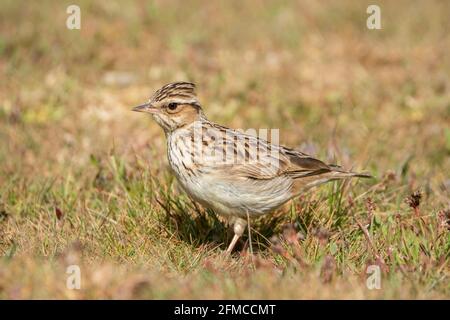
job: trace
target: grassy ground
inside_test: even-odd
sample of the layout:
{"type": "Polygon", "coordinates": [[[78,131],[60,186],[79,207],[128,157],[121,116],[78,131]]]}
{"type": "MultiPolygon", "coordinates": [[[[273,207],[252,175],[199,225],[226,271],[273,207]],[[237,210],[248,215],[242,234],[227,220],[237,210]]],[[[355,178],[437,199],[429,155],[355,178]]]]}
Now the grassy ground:
{"type": "Polygon", "coordinates": [[[8,0],[0,3],[0,254],[0,298],[440,298],[450,298],[449,270],[450,168],[450,38],[449,3],[445,1],[377,1],[382,11],[382,30],[366,29],[366,1],[313,1],[303,2],[229,1],[225,2],[123,1],[119,4],[108,1],[79,1],[82,17],[81,30],[68,30],[65,26],[67,1],[20,2],[8,0]],[[213,120],[235,128],[279,128],[281,142],[343,166],[372,172],[377,179],[329,184],[300,197],[274,214],[252,222],[254,255],[250,254],[246,235],[231,259],[222,254],[231,237],[226,225],[211,212],[195,205],[179,190],[166,162],[164,134],[151,119],[129,111],[132,106],[144,102],[159,85],[176,80],[195,80],[206,113],[213,120]],[[66,289],[66,267],[75,264],[81,267],[81,290],[66,289]],[[380,291],[366,288],[367,266],[377,264],[382,272],[380,291]]]}

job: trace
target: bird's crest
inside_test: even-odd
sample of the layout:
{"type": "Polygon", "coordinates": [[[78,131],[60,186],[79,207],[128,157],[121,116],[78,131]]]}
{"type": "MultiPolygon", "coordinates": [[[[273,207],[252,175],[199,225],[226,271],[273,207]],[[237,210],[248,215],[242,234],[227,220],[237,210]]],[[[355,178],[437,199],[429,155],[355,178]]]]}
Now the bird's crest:
{"type": "Polygon", "coordinates": [[[179,100],[185,103],[198,104],[198,100],[195,91],[195,84],[188,82],[174,82],[166,85],[161,88],[154,93],[150,100],[152,102],[158,102],[169,99],[172,100],[179,100]]]}

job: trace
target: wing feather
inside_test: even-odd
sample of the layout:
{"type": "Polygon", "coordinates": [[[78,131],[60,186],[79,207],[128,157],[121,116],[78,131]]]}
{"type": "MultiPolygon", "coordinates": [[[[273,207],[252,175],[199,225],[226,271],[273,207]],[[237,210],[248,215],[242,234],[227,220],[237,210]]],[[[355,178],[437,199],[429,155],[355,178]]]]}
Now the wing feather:
{"type": "Polygon", "coordinates": [[[215,135],[218,131],[222,133],[222,139],[208,139],[208,148],[216,150],[224,148],[225,152],[224,157],[233,157],[232,161],[226,161],[222,163],[215,163],[209,169],[225,178],[228,176],[233,179],[238,179],[267,180],[282,176],[288,176],[294,179],[324,174],[331,171],[331,168],[323,162],[299,151],[284,147],[272,144],[265,140],[254,136],[228,129],[224,130],[216,127],[215,135]]]}

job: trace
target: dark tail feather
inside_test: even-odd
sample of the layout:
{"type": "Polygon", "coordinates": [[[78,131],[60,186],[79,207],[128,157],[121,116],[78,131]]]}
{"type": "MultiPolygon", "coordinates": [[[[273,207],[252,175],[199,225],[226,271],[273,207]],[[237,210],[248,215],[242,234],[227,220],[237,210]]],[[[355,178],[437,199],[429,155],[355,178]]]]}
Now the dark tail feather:
{"type": "Polygon", "coordinates": [[[326,170],[316,170],[312,172],[305,174],[298,175],[293,177],[295,180],[293,194],[296,196],[305,191],[312,188],[334,180],[338,180],[348,178],[373,178],[370,174],[366,173],[358,173],[349,171],[345,171],[341,168],[337,166],[329,166],[330,169],[326,170]]]}
{"type": "Polygon", "coordinates": [[[351,175],[352,173],[352,177],[365,178],[374,178],[373,176],[367,173],[358,173],[350,172],[351,175]]]}
{"type": "Polygon", "coordinates": [[[349,178],[353,177],[362,178],[373,178],[373,176],[367,173],[360,173],[348,171],[344,171],[341,167],[335,165],[331,165],[329,166],[332,171],[329,173],[336,178],[349,178]]]}

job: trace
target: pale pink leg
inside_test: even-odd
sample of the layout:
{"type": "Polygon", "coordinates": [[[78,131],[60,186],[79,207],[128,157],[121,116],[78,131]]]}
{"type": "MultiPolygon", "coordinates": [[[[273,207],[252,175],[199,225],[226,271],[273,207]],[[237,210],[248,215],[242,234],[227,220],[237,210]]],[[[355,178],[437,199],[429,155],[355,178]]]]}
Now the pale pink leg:
{"type": "Polygon", "coordinates": [[[244,220],[240,218],[236,218],[233,228],[234,232],[234,236],[229,246],[226,251],[227,254],[230,254],[234,248],[238,240],[242,235],[244,231],[247,224],[248,223],[244,220]]]}

